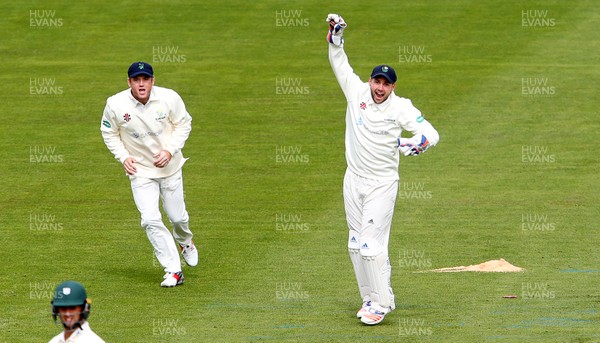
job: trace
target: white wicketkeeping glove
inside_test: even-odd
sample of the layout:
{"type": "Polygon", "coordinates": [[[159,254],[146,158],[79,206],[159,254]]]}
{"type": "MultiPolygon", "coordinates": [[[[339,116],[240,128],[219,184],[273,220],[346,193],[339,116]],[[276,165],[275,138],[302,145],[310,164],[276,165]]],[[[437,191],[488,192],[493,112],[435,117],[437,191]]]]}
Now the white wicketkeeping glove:
{"type": "Polygon", "coordinates": [[[425,152],[430,146],[428,139],[422,134],[418,134],[410,138],[398,138],[398,147],[401,153],[405,156],[416,156],[420,154],[425,152]]]}
{"type": "Polygon", "coordinates": [[[344,20],[340,15],[336,14],[329,14],[326,20],[330,24],[329,32],[327,36],[328,42],[338,46],[343,43],[343,32],[347,25],[344,20]]]}

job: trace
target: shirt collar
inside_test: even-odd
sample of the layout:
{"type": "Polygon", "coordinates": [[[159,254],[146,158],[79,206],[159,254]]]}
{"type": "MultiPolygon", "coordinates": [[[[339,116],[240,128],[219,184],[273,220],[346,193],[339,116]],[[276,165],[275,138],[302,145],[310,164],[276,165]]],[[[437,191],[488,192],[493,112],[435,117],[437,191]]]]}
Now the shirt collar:
{"type": "Polygon", "coordinates": [[[62,339],[61,342],[73,342],[79,335],[83,334],[83,332],[84,330],[89,331],[91,330],[87,321],[81,325],[81,328],[77,328],[71,335],[69,338],[70,339],[65,340],[64,331],[61,338],[62,339]]]}

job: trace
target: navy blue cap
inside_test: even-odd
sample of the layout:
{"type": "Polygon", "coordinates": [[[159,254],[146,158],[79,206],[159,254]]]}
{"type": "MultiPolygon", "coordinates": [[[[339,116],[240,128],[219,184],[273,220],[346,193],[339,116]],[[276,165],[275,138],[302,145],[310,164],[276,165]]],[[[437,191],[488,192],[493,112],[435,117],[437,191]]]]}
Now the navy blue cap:
{"type": "Polygon", "coordinates": [[[396,82],[397,78],[395,71],[393,68],[387,65],[379,65],[374,68],[371,75],[371,79],[376,77],[381,76],[387,79],[390,83],[394,84],[396,82]]]}
{"type": "Polygon", "coordinates": [[[141,75],[145,75],[151,77],[153,77],[153,69],[151,65],[145,62],[136,62],[132,63],[128,70],[128,77],[131,78],[141,75]]]}

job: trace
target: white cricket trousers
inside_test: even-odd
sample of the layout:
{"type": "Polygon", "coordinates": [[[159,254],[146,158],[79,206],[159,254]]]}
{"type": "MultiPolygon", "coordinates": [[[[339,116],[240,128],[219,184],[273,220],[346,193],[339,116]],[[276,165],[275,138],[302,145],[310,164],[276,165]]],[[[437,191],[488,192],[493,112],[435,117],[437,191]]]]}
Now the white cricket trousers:
{"type": "Polygon", "coordinates": [[[363,301],[373,301],[384,308],[395,308],[393,292],[391,286],[391,265],[389,261],[388,246],[391,226],[398,189],[398,180],[387,180],[383,181],[365,178],[347,170],[344,179],[343,193],[346,217],[349,230],[348,249],[358,283],[360,295],[363,301]]]}
{"type": "Polygon", "coordinates": [[[141,225],[144,229],[154,249],[155,254],[159,262],[163,267],[165,272],[181,272],[181,261],[176,242],[182,245],[188,244],[192,239],[193,235],[189,228],[189,217],[185,205],[184,199],[182,171],[180,170],[171,176],[164,178],[146,178],[130,176],[131,186],[135,204],[141,215],[141,225]],[[159,207],[159,199],[162,200],[163,208],[173,227],[173,235],[164,224],[159,207]]]}

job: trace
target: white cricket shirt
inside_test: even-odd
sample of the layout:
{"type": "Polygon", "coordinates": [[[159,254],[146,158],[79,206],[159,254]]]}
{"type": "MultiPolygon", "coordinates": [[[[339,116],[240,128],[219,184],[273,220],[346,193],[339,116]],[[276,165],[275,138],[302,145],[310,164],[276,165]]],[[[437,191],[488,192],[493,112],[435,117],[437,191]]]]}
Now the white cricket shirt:
{"type": "Polygon", "coordinates": [[[191,117],[187,111],[181,97],[173,90],[153,85],[148,102],[144,105],[135,99],[131,93],[131,89],[124,90],[108,98],[103,114],[100,127],[105,144],[119,162],[123,163],[129,156],[135,158],[137,171],[136,176],[148,178],[159,178],[171,176],[181,169],[186,160],[181,152],[191,130],[191,117]],[[153,155],[164,149],[171,153],[172,159],[166,167],[162,168],[155,167],[153,155]]]}
{"type": "Polygon", "coordinates": [[[79,328],[75,330],[67,340],[64,339],[64,332],[62,332],[50,340],[49,343],[106,343],[99,336],[92,331],[87,321],[79,328]]]}
{"type": "Polygon", "coordinates": [[[414,134],[424,134],[432,145],[438,144],[439,136],[437,132],[428,121],[424,119],[420,111],[412,105],[411,100],[396,96],[393,91],[387,100],[380,104],[375,104],[372,98],[369,84],[361,81],[350,65],[342,45],[338,46],[329,43],[329,59],[335,75],[347,100],[345,144],[348,169],[361,177],[379,180],[399,180],[398,169],[399,160],[398,139],[404,129],[414,134]]]}

